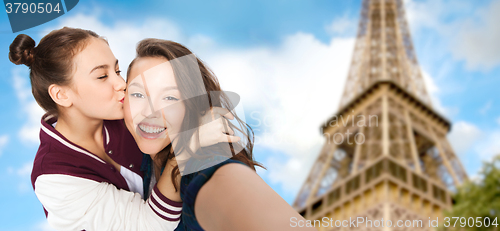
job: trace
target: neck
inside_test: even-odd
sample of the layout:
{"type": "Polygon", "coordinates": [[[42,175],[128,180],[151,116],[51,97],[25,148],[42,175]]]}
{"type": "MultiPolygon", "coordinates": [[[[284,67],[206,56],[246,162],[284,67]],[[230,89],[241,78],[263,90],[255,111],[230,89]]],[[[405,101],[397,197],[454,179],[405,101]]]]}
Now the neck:
{"type": "Polygon", "coordinates": [[[58,121],[55,127],[56,130],[69,140],[75,143],[79,144],[83,144],[91,142],[95,142],[98,144],[102,144],[103,137],[102,130],[103,120],[88,117],[75,110],[69,110],[59,114],[58,121]]]}
{"type": "Polygon", "coordinates": [[[166,158],[166,155],[167,157],[169,151],[165,148],[159,152],[155,154],[149,154],[155,166],[159,167],[161,168],[165,166],[162,166],[162,159],[166,158]],[[162,157],[164,158],[159,158],[162,157]]]}

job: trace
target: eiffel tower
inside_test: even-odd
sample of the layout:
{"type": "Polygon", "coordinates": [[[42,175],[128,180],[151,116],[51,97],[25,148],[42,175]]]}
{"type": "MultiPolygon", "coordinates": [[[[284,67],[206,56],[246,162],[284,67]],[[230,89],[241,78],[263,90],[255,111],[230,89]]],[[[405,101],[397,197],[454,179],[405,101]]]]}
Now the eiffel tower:
{"type": "Polygon", "coordinates": [[[443,224],[442,211],[452,206],[451,194],[459,184],[467,180],[467,175],[446,138],[451,126],[450,122],[434,110],[427,92],[412,43],[402,0],[363,0],[358,32],[350,69],[338,112],[320,127],[326,141],[293,205],[296,210],[309,221],[321,220],[325,217],[332,218],[328,227],[315,222],[317,230],[430,230],[428,221],[439,217],[439,224],[443,224]],[[357,218],[357,216],[374,223],[355,223],[358,228],[346,223],[339,225],[348,227],[341,227],[335,222],[357,218]],[[380,219],[392,222],[391,227],[385,224],[383,228],[380,219]],[[401,228],[396,224],[399,220],[406,223],[401,228]],[[379,227],[375,227],[375,220],[379,220],[379,227]]]}

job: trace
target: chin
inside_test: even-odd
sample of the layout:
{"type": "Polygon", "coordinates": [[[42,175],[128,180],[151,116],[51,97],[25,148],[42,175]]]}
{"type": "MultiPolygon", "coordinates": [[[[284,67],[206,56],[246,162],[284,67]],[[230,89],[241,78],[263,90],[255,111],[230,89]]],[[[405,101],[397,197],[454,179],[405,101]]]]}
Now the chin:
{"type": "Polygon", "coordinates": [[[139,148],[143,153],[151,155],[154,155],[160,152],[160,151],[164,149],[160,147],[151,147],[154,145],[142,144],[138,144],[139,148]]]}
{"type": "Polygon", "coordinates": [[[106,119],[107,120],[120,120],[124,118],[123,112],[122,114],[116,114],[108,117],[110,118],[106,119]]]}

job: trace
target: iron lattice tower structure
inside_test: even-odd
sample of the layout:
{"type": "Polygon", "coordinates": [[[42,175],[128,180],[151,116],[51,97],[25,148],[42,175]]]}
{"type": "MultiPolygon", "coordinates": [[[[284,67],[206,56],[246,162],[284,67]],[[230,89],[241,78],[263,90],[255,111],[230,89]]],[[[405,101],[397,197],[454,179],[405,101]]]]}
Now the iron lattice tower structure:
{"type": "Polygon", "coordinates": [[[334,220],[341,220],[358,217],[362,217],[374,220],[421,220],[424,228],[364,227],[318,228],[324,230],[430,230],[427,219],[441,217],[443,211],[452,205],[450,192],[467,179],[466,173],[446,138],[451,127],[451,123],[433,110],[416,57],[406,19],[402,0],[363,0],[358,32],[350,69],[338,112],[321,127],[326,141],[294,203],[294,207],[308,220],[320,220],[324,217],[330,217],[334,220]]]}

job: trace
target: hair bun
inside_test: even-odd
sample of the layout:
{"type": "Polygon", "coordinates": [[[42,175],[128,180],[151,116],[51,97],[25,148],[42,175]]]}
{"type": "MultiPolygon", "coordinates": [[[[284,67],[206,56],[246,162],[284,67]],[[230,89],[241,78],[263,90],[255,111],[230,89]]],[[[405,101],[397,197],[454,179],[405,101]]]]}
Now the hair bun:
{"type": "Polygon", "coordinates": [[[34,60],[34,56],[35,42],[30,36],[23,34],[19,34],[14,40],[10,46],[9,57],[10,61],[17,65],[23,64],[27,66],[31,66],[34,60]]]}

